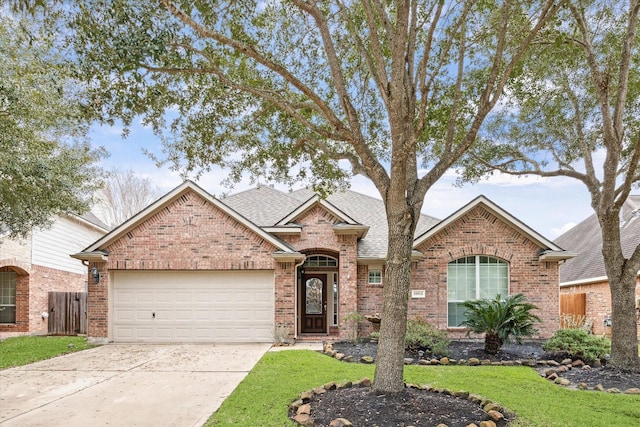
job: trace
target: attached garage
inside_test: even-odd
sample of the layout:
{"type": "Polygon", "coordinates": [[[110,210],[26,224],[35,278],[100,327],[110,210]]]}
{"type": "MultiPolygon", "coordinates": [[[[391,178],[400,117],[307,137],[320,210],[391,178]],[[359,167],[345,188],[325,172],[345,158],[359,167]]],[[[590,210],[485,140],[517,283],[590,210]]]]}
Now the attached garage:
{"type": "Polygon", "coordinates": [[[111,307],[112,341],[119,343],[141,342],[146,343],[189,343],[272,342],[274,327],[274,276],[272,270],[216,271],[119,271],[111,271],[112,294],[111,307]]]}

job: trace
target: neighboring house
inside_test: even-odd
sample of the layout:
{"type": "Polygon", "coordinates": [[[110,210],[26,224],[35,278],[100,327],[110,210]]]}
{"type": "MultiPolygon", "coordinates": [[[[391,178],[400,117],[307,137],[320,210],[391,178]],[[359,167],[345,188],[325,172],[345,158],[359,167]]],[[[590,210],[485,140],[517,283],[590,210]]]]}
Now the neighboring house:
{"type": "Polygon", "coordinates": [[[56,219],[52,226],[46,229],[35,229],[28,238],[12,239],[7,236],[0,236],[0,335],[4,336],[26,334],[47,334],[48,293],[52,291],[69,292],[86,292],[87,267],[69,256],[106,233],[106,226],[92,214],[88,213],[80,217],[74,216],[62,216],[56,219]]]}
{"type": "MultiPolygon", "coordinates": [[[[87,261],[98,277],[89,275],[88,335],[98,341],[129,342],[272,342],[277,334],[298,339],[338,339],[347,335],[345,318],[354,313],[369,314],[382,313],[387,230],[384,205],[381,201],[352,191],[336,193],[324,200],[307,189],[286,193],[264,186],[218,200],[188,180],[73,257],[87,261]]],[[[519,221],[484,197],[477,198],[443,221],[422,214],[415,235],[408,317],[419,316],[457,336],[466,331],[458,327],[464,316],[457,303],[469,299],[523,293],[539,308],[538,314],[545,320],[540,326],[540,336],[549,337],[559,326],[558,263],[573,256],[519,221]]]]}
{"type": "MultiPolygon", "coordinates": [[[[578,294],[585,305],[581,310],[589,321],[593,322],[593,334],[600,334],[611,333],[608,327],[611,316],[611,296],[602,253],[602,238],[597,218],[595,213],[556,239],[555,243],[569,250],[580,254],[573,259],[569,260],[560,267],[560,291],[562,295],[571,294],[578,294]]],[[[625,203],[621,211],[621,243],[625,257],[630,256],[633,251],[640,243],[640,195],[631,195],[625,203]]],[[[636,305],[640,321],[640,276],[636,282],[636,305]]]]}

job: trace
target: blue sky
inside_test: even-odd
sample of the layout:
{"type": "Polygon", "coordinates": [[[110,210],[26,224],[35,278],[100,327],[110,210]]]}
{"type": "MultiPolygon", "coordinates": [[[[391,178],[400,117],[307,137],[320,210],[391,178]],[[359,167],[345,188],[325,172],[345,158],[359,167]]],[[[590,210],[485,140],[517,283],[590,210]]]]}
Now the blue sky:
{"type": "MultiPolygon", "coordinates": [[[[535,177],[514,177],[503,175],[496,175],[487,180],[474,185],[468,184],[461,188],[455,187],[455,173],[450,170],[427,194],[423,209],[424,213],[443,219],[479,195],[484,195],[535,230],[550,239],[554,239],[561,234],[593,213],[588,192],[582,183],[572,179],[559,177],[550,179],[535,177]]],[[[168,166],[159,169],[152,160],[143,153],[143,149],[161,155],[161,142],[153,134],[150,129],[134,125],[127,140],[121,137],[122,127],[93,126],[90,136],[93,144],[97,146],[103,145],[112,155],[101,163],[108,169],[116,167],[122,170],[133,169],[140,177],[147,177],[163,192],[168,191],[183,182],[178,172],[171,171],[168,166]]],[[[204,175],[196,182],[207,191],[216,196],[230,191],[219,184],[226,175],[226,171],[218,169],[204,175]]],[[[381,198],[374,186],[365,178],[359,176],[352,179],[351,189],[377,198],[381,198]]],[[[237,185],[231,192],[241,191],[251,187],[248,180],[237,185]]],[[[275,184],[276,188],[286,191],[287,187],[275,184]]]]}

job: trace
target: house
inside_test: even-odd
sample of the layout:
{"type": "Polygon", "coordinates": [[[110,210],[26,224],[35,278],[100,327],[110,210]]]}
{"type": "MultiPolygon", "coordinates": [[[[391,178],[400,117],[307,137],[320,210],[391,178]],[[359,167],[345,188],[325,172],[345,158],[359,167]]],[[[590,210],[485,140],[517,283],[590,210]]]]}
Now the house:
{"type": "MultiPolygon", "coordinates": [[[[93,273],[88,280],[88,335],[96,341],[133,342],[270,342],[279,337],[302,339],[339,339],[347,334],[344,319],[354,313],[367,314],[382,313],[387,227],[382,201],[351,191],[336,193],[324,200],[306,188],[288,193],[264,186],[219,199],[187,180],[154,203],[73,257],[88,262],[93,273]]],[[[539,335],[550,336],[559,326],[558,263],[573,256],[525,225],[485,197],[478,197],[443,221],[421,214],[415,236],[409,302],[409,317],[420,316],[453,335],[466,333],[458,326],[464,315],[456,303],[469,299],[523,292],[539,309],[538,313],[544,320],[539,335]]]]}
{"type": "Polygon", "coordinates": [[[53,291],[64,292],[86,292],[87,268],[69,256],[106,233],[106,227],[94,214],[89,213],[81,216],[66,215],[57,218],[51,227],[46,229],[36,229],[26,238],[13,239],[6,236],[0,236],[0,336],[6,336],[28,334],[46,334],[48,326],[48,293],[53,291]]]}
{"type": "MultiPolygon", "coordinates": [[[[580,254],[574,258],[568,261],[560,267],[560,288],[561,296],[569,301],[567,311],[580,315],[584,315],[593,325],[592,330],[594,334],[610,334],[609,322],[611,318],[611,296],[602,253],[602,238],[597,217],[595,213],[556,239],[555,243],[580,254]]],[[[621,243],[625,257],[629,257],[633,251],[640,243],[640,195],[631,195],[624,204],[621,213],[621,223],[620,227],[621,243]]],[[[640,275],[636,282],[636,305],[640,321],[640,275]]]]}

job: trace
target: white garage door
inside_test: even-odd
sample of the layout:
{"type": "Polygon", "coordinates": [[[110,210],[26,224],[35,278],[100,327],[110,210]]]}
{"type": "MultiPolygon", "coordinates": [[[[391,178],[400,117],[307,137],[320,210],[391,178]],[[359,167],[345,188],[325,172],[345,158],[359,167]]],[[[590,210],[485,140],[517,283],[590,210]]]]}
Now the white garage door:
{"type": "Polygon", "coordinates": [[[210,342],[272,342],[274,325],[274,280],[272,271],[199,272],[187,271],[115,271],[112,276],[113,284],[112,314],[113,338],[114,342],[185,343],[210,342]]]}

